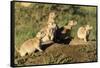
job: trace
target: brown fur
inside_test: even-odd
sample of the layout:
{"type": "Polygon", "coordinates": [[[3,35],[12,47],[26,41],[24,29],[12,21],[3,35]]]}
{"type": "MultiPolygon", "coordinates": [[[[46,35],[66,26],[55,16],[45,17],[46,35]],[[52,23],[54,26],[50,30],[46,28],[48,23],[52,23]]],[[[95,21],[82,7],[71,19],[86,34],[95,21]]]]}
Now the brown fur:
{"type": "Polygon", "coordinates": [[[92,26],[88,25],[87,24],[84,28],[83,26],[78,29],[77,33],[77,37],[80,39],[83,39],[86,43],[88,38],[86,37],[88,36],[90,31],[92,28],[92,26]]]}
{"type": "Polygon", "coordinates": [[[47,35],[44,36],[44,38],[42,38],[42,42],[45,42],[53,40],[54,36],[54,33],[57,27],[55,23],[54,24],[55,20],[54,19],[56,16],[54,12],[53,12],[49,13],[49,15],[48,20],[45,26],[39,31],[42,32],[47,35]]]}
{"type": "Polygon", "coordinates": [[[41,52],[43,51],[40,49],[40,45],[42,37],[44,37],[44,34],[40,33],[37,33],[36,37],[35,37],[32,39],[30,39],[26,41],[21,45],[19,50],[16,50],[19,52],[20,56],[25,56],[27,54],[25,53],[31,54],[33,51],[33,54],[36,49],[40,51],[41,52]]]}

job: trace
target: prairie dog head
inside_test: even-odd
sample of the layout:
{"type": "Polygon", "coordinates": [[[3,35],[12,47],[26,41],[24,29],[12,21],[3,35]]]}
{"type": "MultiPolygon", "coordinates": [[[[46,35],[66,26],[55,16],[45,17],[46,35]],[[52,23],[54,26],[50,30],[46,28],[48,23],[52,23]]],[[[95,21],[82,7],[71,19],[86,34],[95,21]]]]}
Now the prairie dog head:
{"type": "Polygon", "coordinates": [[[36,37],[40,39],[42,39],[46,34],[43,32],[41,31],[37,33],[36,37]]]}
{"type": "Polygon", "coordinates": [[[67,25],[64,26],[64,29],[70,29],[74,26],[77,25],[77,21],[70,20],[67,25]]]}
{"type": "Polygon", "coordinates": [[[55,12],[50,12],[49,15],[49,19],[54,19],[56,16],[55,12]]]}
{"type": "Polygon", "coordinates": [[[68,26],[73,26],[77,25],[77,22],[72,20],[70,20],[68,24],[68,26]]]}
{"type": "Polygon", "coordinates": [[[86,31],[88,31],[92,29],[93,29],[93,27],[89,25],[86,25],[85,27],[86,31]]]}

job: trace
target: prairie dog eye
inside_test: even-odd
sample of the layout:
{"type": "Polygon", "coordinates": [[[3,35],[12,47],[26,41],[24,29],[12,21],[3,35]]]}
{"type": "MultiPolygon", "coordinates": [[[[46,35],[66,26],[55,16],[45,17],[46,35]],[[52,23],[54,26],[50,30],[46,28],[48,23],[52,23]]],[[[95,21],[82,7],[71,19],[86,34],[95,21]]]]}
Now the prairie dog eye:
{"type": "Polygon", "coordinates": [[[41,32],[41,34],[44,34],[44,32],[41,32]]]}

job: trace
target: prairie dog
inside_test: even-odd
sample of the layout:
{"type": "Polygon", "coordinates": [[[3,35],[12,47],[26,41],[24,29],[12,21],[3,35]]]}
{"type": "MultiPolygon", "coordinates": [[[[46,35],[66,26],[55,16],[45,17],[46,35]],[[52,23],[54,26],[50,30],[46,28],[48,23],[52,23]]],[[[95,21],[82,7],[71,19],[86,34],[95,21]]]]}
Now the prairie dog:
{"type": "Polygon", "coordinates": [[[47,34],[42,38],[42,42],[44,42],[44,43],[48,41],[52,41],[54,37],[54,33],[57,28],[57,24],[56,26],[54,18],[56,17],[55,12],[51,12],[50,14],[49,12],[49,17],[45,27],[44,27],[39,31],[42,32],[45,34],[47,34]]]}
{"type": "Polygon", "coordinates": [[[88,36],[91,29],[93,29],[93,27],[89,25],[86,25],[84,28],[83,26],[78,29],[77,33],[77,37],[80,39],[83,39],[86,43],[88,38],[86,37],[88,36]]]}
{"type": "Polygon", "coordinates": [[[18,51],[21,57],[22,57],[26,55],[26,53],[31,54],[33,51],[33,54],[36,49],[40,51],[41,53],[42,51],[40,48],[41,39],[46,35],[43,33],[38,32],[36,36],[37,37],[35,37],[32,39],[30,39],[26,41],[21,45],[19,51],[17,48],[17,53],[18,51]]]}
{"type": "Polygon", "coordinates": [[[73,26],[77,25],[77,22],[72,20],[70,21],[69,21],[68,25],[66,25],[64,26],[64,30],[62,32],[63,34],[67,32],[67,30],[71,30],[73,26]]]}

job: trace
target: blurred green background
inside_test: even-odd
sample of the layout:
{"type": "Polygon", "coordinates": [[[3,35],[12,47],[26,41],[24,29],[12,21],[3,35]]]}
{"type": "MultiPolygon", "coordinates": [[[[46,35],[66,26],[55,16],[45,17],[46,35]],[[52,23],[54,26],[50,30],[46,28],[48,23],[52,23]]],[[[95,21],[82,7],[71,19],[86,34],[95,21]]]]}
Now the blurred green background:
{"type": "Polygon", "coordinates": [[[96,9],[98,9],[94,6],[83,6],[73,5],[69,5],[65,4],[67,5],[55,4],[48,4],[36,3],[32,3],[27,6],[22,5],[22,2],[15,2],[15,45],[19,46],[20,45],[26,40],[34,37],[39,30],[44,26],[48,18],[48,15],[50,11],[56,11],[57,16],[55,20],[56,24],[60,27],[64,26],[67,22],[68,23],[69,20],[73,20],[72,19],[77,21],[79,23],[74,27],[73,28],[71,32],[71,36],[73,37],[76,37],[77,29],[81,26],[88,24],[94,27],[93,28],[93,29],[90,34],[89,39],[92,40],[96,40],[96,18],[97,13],[96,9]]]}

